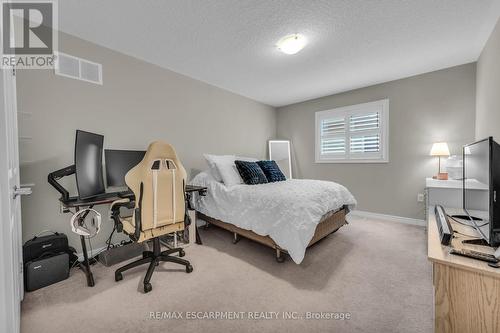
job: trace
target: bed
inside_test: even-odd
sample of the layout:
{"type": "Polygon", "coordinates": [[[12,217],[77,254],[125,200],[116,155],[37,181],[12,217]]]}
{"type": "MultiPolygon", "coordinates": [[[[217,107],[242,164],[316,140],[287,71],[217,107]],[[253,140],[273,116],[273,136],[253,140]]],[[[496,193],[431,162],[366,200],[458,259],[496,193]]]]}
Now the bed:
{"type": "Polygon", "coordinates": [[[204,171],[195,176],[190,185],[205,186],[209,189],[206,196],[197,196],[193,203],[199,218],[209,223],[233,232],[235,243],[240,236],[248,238],[275,249],[277,262],[282,262],[284,258],[283,254],[287,253],[295,263],[300,264],[304,257],[307,248],[346,224],[345,215],[356,206],[356,200],[348,190],[343,186],[334,182],[314,180],[295,179],[272,183],[253,185],[247,185],[243,184],[230,186],[216,180],[209,171],[204,171]]]}

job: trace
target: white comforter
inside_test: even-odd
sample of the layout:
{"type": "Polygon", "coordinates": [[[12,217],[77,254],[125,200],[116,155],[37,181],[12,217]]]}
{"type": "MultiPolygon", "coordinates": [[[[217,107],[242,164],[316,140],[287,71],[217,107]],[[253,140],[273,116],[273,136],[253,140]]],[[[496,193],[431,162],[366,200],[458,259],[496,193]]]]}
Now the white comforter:
{"type": "Polygon", "coordinates": [[[256,185],[238,185],[227,187],[222,183],[216,181],[209,172],[201,172],[189,184],[208,187],[208,192],[206,197],[198,196],[194,207],[203,214],[254,232],[264,236],[268,235],[282,248],[287,250],[293,260],[298,264],[303,260],[306,248],[313,236],[317,225],[325,214],[346,205],[351,209],[356,205],[356,201],[352,194],[343,186],[334,182],[326,181],[296,179],[280,182],[256,185]]]}

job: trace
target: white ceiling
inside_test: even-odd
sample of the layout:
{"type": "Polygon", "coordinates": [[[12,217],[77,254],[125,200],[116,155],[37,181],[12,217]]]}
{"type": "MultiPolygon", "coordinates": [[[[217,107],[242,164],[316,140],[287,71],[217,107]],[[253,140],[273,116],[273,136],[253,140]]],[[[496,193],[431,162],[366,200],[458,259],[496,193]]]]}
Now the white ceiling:
{"type": "Polygon", "coordinates": [[[59,0],[59,24],[61,30],[96,43],[273,106],[281,106],[318,97],[470,62],[477,59],[500,14],[500,0],[302,0],[123,0],[59,0]],[[291,56],[280,53],[274,45],[282,36],[296,32],[304,34],[310,41],[303,51],[291,56]]]}

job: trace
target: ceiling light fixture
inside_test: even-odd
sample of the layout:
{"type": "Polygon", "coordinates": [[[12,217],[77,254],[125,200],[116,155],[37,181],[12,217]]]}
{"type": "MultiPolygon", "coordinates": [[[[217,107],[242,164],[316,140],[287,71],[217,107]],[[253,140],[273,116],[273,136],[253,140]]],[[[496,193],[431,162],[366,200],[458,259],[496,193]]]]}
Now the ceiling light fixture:
{"type": "Polygon", "coordinates": [[[307,42],[305,37],[303,35],[299,34],[291,34],[293,35],[288,35],[282,38],[278,41],[276,45],[278,49],[282,52],[286,54],[292,55],[297,53],[301,50],[303,49],[307,42]]]}

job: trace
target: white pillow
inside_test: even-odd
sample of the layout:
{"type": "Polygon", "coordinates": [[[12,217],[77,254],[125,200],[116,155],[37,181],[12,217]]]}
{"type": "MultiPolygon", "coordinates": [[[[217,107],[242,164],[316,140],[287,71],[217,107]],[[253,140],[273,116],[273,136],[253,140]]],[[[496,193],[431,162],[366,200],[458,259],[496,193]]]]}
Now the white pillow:
{"type": "Polygon", "coordinates": [[[219,155],[203,154],[204,157],[209,167],[210,171],[212,175],[218,182],[222,182],[222,178],[216,166],[215,161],[218,157],[228,157],[226,158],[232,157],[234,162],[235,155],[219,155]]]}
{"type": "Polygon", "coordinates": [[[248,162],[255,162],[259,161],[259,159],[251,157],[238,156],[237,155],[235,160],[247,161],[248,162]]]}
{"type": "Polygon", "coordinates": [[[214,156],[212,160],[213,160],[222,179],[222,180],[227,187],[235,185],[242,184],[243,182],[242,178],[241,178],[234,162],[237,157],[229,155],[225,155],[223,156],[214,156]]]}

